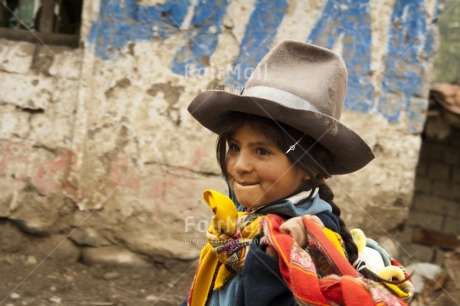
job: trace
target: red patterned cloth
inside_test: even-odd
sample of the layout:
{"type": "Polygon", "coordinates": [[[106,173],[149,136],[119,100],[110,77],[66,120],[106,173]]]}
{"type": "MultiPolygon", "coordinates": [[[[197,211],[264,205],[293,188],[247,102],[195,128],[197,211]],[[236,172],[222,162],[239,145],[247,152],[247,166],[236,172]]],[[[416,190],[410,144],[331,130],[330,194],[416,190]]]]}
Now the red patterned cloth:
{"type": "Polygon", "coordinates": [[[281,232],[279,228],[284,221],[281,217],[274,215],[268,215],[260,222],[268,243],[277,251],[281,274],[293,293],[299,305],[345,305],[368,306],[387,306],[406,305],[403,301],[389,292],[382,284],[361,277],[358,273],[327,237],[319,225],[307,218],[303,218],[306,233],[310,245],[305,249],[301,249],[290,235],[281,232]],[[330,271],[327,275],[321,278],[318,274],[318,268],[322,271],[330,271]]]}

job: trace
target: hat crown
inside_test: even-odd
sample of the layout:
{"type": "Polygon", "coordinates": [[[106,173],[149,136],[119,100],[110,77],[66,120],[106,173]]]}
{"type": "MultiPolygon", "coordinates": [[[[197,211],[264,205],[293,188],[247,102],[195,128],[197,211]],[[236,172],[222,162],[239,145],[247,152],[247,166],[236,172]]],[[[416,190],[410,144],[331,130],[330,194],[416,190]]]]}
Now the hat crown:
{"type": "Polygon", "coordinates": [[[319,112],[339,120],[340,118],[347,88],[347,70],[344,62],[340,56],[328,49],[309,44],[288,40],[281,43],[264,57],[246,83],[243,95],[255,96],[265,98],[263,95],[268,95],[272,101],[281,103],[285,106],[319,112]]]}

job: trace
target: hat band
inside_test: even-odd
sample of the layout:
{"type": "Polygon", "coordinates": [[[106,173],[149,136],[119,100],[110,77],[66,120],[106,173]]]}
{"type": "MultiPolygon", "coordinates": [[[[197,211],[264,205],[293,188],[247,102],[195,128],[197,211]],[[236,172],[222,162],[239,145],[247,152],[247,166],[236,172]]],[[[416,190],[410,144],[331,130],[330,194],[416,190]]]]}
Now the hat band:
{"type": "Polygon", "coordinates": [[[318,108],[308,101],[298,96],[286,91],[279,89],[271,87],[265,86],[253,86],[255,87],[245,88],[242,94],[244,96],[251,96],[273,101],[278,103],[289,108],[319,112],[320,112],[318,108]]]}

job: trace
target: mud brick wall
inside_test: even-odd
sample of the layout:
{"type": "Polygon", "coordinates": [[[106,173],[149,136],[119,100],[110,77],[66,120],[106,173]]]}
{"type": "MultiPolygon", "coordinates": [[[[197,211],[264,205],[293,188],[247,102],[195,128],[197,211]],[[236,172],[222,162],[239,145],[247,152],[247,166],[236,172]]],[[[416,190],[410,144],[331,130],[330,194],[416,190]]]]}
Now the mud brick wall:
{"type": "Polygon", "coordinates": [[[455,236],[460,234],[460,128],[451,127],[449,136],[441,141],[435,138],[425,138],[422,143],[416,174],[414,196],[408,216],[407,225],[403,248],[419,261],[443,263],[446,247],[425,245],[414,242],[414,229],[420,228],[438,233],[455,236]]]}

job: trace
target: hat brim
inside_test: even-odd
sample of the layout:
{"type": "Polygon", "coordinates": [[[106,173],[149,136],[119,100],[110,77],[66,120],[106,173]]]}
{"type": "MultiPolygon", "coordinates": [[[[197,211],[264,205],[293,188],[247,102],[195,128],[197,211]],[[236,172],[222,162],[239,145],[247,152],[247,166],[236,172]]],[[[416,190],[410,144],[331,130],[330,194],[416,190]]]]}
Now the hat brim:
{"type": "Polygon", "coordinates": [[[260,116],[272,119],[284,123],[305,133],[315,139],[331,152],[334,158],[330,171],[330,175],[337,174],[344,174],[356,171],[368,164],[375,156],[367,144],[363,141],[361,137],[334,118],[315,111],[304,110],[289,108],[269,100],[256,97],[240,95],[218,90],[208,90],[195,97],[188,107],[190,114],[206,128],[217,134],[221,132],[222,124],[230,113],[237,112],[241,112],[260,116]]]}

